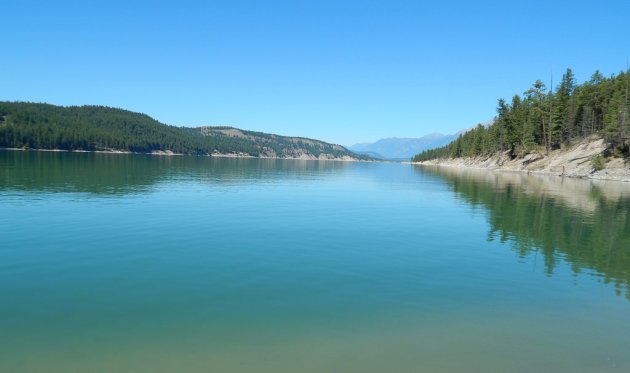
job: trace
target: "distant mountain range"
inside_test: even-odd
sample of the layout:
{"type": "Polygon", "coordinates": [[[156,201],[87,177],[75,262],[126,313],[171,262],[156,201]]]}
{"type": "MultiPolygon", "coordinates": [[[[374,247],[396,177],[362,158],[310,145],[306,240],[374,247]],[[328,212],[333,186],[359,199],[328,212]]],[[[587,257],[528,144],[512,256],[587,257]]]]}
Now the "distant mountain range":
{"type": "Polygon", "coordinates": [[[424,150],[435,148],[445,145],[456,139],[463,130],[455,134],[448,134],[434,133],[418,138],[390,138],[382,139],[372,143],[361,143],[350,146],[348,149],[355,152],[368,155],[376,158],[398,160],[407,160],[424,150]]]}
{"type": "MultiPolygon", "coordinates": [[[[378,159],[391,160],[408,160],[418,154],[425,150],[432,149],[444,146],[455,140],[461,135],[476,127],[476,125],[451,134],[432,133],[419,138],[385,138],[372,143],[360,143],[347,147],[351,151],[378,159]]],[[[494,118],[478,123],[487,128],[494,123],[494,118]]]]}

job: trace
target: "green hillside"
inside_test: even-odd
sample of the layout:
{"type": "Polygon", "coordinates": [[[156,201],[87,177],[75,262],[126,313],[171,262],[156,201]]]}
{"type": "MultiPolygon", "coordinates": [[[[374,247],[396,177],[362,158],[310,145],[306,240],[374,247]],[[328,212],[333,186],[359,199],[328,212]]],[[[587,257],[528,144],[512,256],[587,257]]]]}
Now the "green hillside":
{"type": "Polygon", "coordinates": [[[366,156],[354,154],[343,147],[315,140],[297,137],[291,137],[241,130],[229,127],[177,127],[164,124],[144,114],[102,106],[73,106],[67,107],[36,103],[12,102],[0,102],[0,147],[7,148],[50,149],[93,151],[124,151],[140,153],[165,152],[195,155],[230,154],[260,157],[315,158],[333,159],[338,158],[370,159],[366,156]]]}

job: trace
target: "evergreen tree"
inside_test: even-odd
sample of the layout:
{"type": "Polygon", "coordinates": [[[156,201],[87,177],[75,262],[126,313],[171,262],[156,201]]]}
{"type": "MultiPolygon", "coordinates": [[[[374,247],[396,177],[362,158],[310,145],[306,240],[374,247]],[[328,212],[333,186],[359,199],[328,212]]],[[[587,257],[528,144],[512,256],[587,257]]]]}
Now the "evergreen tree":
{"type": "Polygon", "coordinates": [[[493,124],[488,128],[478,126],[462,135],[452,143],[440,148],[428,150],[415,156],[412,160],[421,161],[444,157],[450,157],[490,155],[498,151],[503,152],[508,151],[511,157],[521,156],[540,148],[550,151],[575,140],[593,134],[604,135],[616,154],[626,156],[630,155],[630,72],[626,71],[606,79],[598,70],[592,75],[590,80],[580,85],[576,85],[574,73],[568,68],[555,92],[545,93],[546,88],[544,83],[538,79],[524,94],[523,99],[518,95],[513,96],[510,105],[503,99],[499,99],[497,105],[497,116],[493,124]]]}
{"type": "Polygon", "coordinates": [[[340,146],[309,139],[287,137],[256,132],[238,130],[227,127],[209,127],[191,128],[170,126],[159,122],[146,115],[119,109],[100,106],[63,107],[45,104],[18,102],[0,102],[0,148],[18,148],[80,150],[92,151],[99,150],[115,150],[144,153],[171,151],[177,153],[195,155],[208,155],[215,153],[245,154],[252,156],[297,157],[303,154],[309,154],[317,157],[323,154],[334,157],[350,156],[361,159],[370,158],[352,153],[340,146]],[[232,132],[240,133],[235,136],[232,132]]]}

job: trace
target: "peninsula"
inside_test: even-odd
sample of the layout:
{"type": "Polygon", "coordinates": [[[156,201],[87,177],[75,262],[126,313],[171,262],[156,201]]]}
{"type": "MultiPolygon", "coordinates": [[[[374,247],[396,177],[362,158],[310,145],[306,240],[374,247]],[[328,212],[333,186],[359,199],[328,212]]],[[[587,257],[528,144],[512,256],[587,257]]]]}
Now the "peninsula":
{"type": "Polygon", "coordinates": [[[457,139],[442,147],[426,150],[412,158],[412,162],[420,164],[479,168],[552,174],[576,177],[630,181],[630,75],[628,71],[607,77],[597,71],[584,84],[577,84],[572,70],[568,68],[556,90],[547,92],[544,82],[538,80],[522,95],[514,95],[510,103],[502,99],[498,99],[497,116],[491,124],[478,126],[461,135],[457,139]]]}

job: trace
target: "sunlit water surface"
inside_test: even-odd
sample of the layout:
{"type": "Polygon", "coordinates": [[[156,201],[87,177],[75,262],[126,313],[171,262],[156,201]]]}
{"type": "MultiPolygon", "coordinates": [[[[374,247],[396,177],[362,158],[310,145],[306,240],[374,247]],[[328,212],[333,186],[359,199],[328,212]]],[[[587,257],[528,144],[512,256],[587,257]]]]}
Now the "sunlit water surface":
{"type": "Polygon", "coordinates": [[[542,372],[630,372],[630,185],[510,174],[436,169],[399,164],[26,152],[0,152],[0,372],[542,372]]]}

